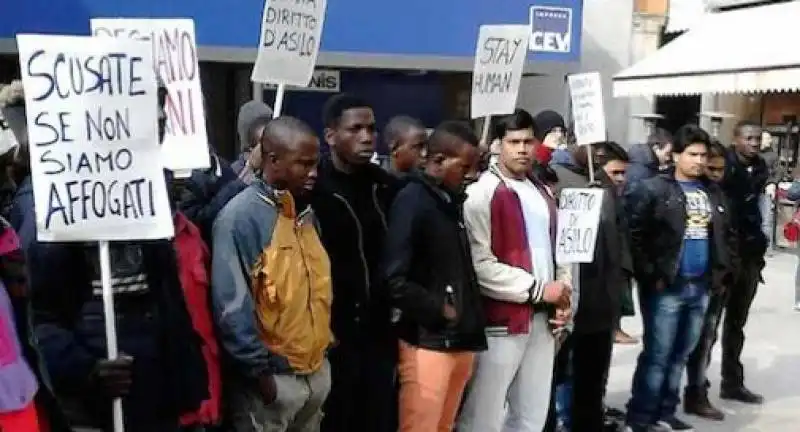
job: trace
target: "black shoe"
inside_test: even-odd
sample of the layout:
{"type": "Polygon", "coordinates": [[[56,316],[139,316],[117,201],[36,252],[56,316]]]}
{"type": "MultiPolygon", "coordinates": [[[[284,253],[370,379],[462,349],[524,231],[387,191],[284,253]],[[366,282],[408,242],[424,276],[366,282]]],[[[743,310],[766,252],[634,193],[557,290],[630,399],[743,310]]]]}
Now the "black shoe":
{"type": "Polygon", "coordinates": [[[743,386],[735,389],[731,389],[721,388],[720,397],[727,400],[733,400],[748,404],[762,405],[764,401],[764,396],[752,392],[743,386]]]}
{"type": "Polygon", "coordinates": [[[690,432],[694,431],[694,427],[686,423],[674,416],[670,418],[661,420],[657,423],[663,426],[669,428],[668,430],[675,431],[690,432]]]}
{"type": "Polygon", "coordinates": [[[607,407],[605,413],[605,417],[608,419],[620,420],[624,420],[626,418],[626,414],[623,410],[617,409],[619,408],[607,407]]]}
{"type": "Polygon", "coordinates": [[[703,418],[716,421],[722,421],[725,417],[724,413],[713,406],[708,399],[706,391],[689,391],[688,388],[684,395],[683,403],[684,413],[696,415],[703,418]]]}

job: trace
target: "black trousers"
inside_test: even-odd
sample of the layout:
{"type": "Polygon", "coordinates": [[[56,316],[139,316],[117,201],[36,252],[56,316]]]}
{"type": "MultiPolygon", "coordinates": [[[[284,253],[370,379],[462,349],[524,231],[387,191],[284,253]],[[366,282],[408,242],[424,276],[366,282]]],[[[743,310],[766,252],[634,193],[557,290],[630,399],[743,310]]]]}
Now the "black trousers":
{"type": "Polygon", "coordinates": [[[744,385],[744,370],[741,360],[741,356],[745,340],[744,328],[746,324],[750,308],[755,297],[760,279],[761,263],[757,260],[742,260],[742,268],[739,278],[731,287],[725,311],[722,339],[722,387],[728,389],[738,389],[744,385]]]}
{"type": "Polygon", "coordinates": [[[725,306],[727,302],[728,292],[721,294],[713,294],[710,298],[701,337],[696,347],[690,355],[686,365],[687,375],[687,393],[691,392],[698,393],[705,393],[710,385],[707,375],[707,370],[709,366],[713,349],[718,337],[718,329],[725,306]]]}
{"type": "Polygon", "coordinates": [[[324,407],[324,414],[321,432],[377,432],[396,431],[398,426],[398,398],[396,382],[396,353],[359,344],[355,346],[341,344],[331,350],[329,354],[332,376],[332,387],[324,407]]]}
{"type": "Polygon", "coordinates": [[[576,333],[571,335],[573,387],[572,414],[572,432],[593,432],[602,431],[604,426],[604,400],[607,374],[610,367],[613,345],[613,329],[587,333],[576,333]]]}

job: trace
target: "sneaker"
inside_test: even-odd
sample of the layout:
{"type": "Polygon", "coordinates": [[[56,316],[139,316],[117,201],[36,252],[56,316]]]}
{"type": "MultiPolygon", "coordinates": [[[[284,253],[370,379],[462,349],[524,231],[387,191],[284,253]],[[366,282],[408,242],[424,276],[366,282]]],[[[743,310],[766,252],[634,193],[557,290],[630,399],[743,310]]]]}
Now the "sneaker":
{"type": "Polygon", "coordinates": [[[667,419],[660,420],[657,424],[667,428],[672,431],[693,432],[694,428],[690,424],[686,423],[674,416],[667,419]]]}
{"type": "Polygon", "coordinates": [[[624,429],[621,429],[625,432],[670,432],[672,431],[667,424],[657,424],[649,425],[629,424],[625,425],[624,429]]]}
{"type": "Polygon", "coordinates": [[[724,387],[721,389],[720,396],[722,399],[739,401],[744,403],[760,405],[764,403],[764,398],[763,396],[752,392],[743,386],[733,389],[729,389],[724,387]]]}
{"type": "Polygon", "coordinates": [[[639,343],[638,339],[628,334],[621,329],[617,329],[614,334],[614,343],[618,344],[629,345],[634,345],[639,343]]]}

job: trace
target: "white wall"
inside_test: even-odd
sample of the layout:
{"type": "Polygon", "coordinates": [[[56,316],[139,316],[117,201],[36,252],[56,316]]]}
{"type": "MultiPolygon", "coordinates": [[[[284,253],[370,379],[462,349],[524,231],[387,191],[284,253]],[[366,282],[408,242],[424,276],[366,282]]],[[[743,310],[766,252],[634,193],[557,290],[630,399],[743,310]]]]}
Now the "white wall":
{"type": "MultiPolygon", "coordinates": [[[[611,92],[611,77],[631,64],[631,44],[633,5],[633,0],[584,0],[581,61],[575,72],[599,71],[603,78],[607,127],[609,131],[609,139],[628,145],[629,114],[629,99],[613,99],[611,92]]],[[[562,113],[567,120],[566,87],[564,76],[536,76],[523,78],[518,105],[528,110],[534,115],[543,109],[553,109],[562,113]]]]}

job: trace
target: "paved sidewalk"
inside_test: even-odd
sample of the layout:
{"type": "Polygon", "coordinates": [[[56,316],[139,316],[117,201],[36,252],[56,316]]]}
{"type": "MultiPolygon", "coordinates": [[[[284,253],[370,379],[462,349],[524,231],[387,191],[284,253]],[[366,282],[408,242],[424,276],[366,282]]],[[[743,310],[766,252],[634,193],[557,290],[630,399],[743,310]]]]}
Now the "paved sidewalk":
{"type": "MultiPolygon", "coordinates": [[[[800,432],[800,312],[794,311],[794,282],[797,259],[794,255],[780,253],[769,259],[764,273],[765,283],[761,285],[749,317],[743,361],[745,365],[746,383],[749,388],[765,396],[767,402],[762,406],[750,406],[734,402],[721,401],[718,397],[720,351],[718,343],[713,356],[709,377],[713,381],[710,395],[713,403],[726,413],[726,420],[722,422],[710,422],[678,412],[679,416],[694,425],[697,432],[730,432],[734,431],[785,432],[800,432]]],[[[632,377],[640,346],[629,346],[615,345],[614,358],[609,381],[607,401],[612,407],[623,407],[629,397],[632,377]]],[[[641,335],[641,322],[638,316],[624,319],[623,328],[633,335],[641,335]]]]}

